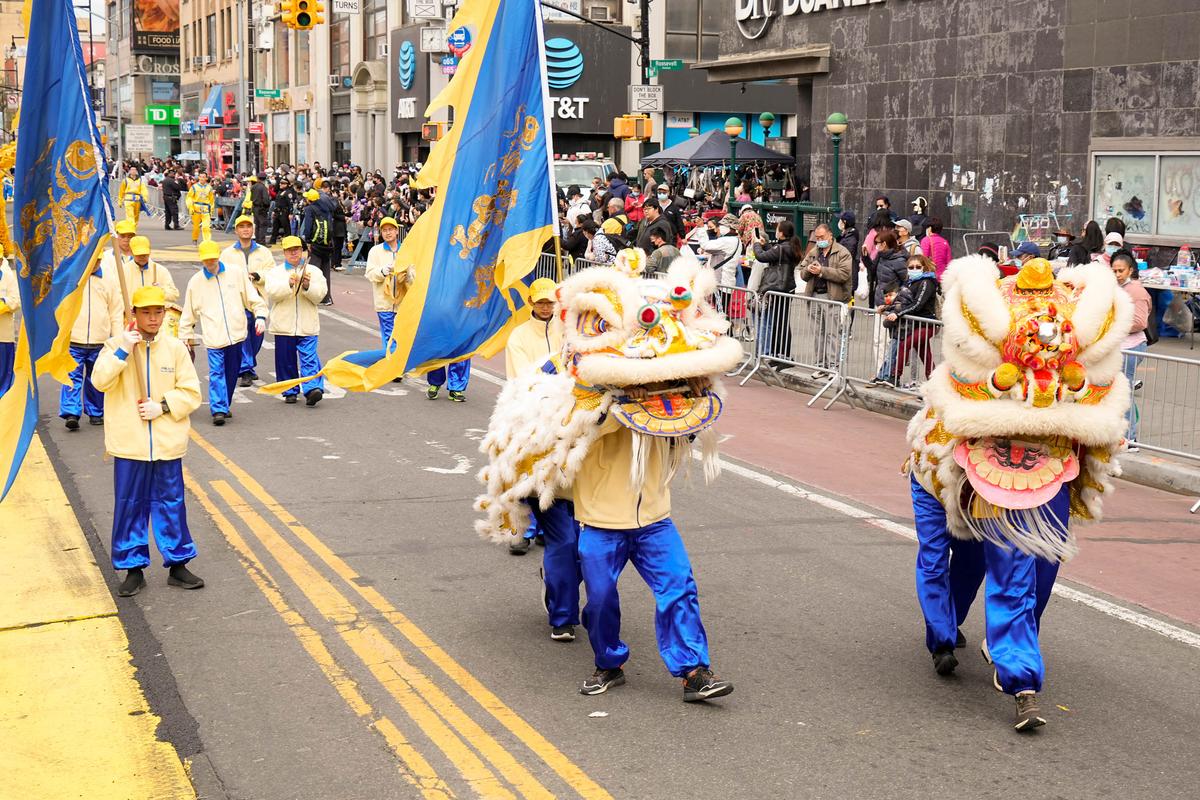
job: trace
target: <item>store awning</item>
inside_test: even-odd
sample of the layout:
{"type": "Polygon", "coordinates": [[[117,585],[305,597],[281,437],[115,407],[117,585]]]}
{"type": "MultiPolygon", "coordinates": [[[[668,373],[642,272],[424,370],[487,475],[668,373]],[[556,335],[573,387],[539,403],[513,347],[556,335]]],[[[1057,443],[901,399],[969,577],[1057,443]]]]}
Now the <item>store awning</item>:
{"type": "Polygon", "coordinates": [[[216,83],[212,88],[199,112],[199,122],[202,127],[221,127],[223,118],[221,96],[224,86],[216,83]]]}
{"type": "Polygon", "coordinates": [[[717,60],[700,62],[690,65],[691,69],[706,69],[708,82],[745,82],[802,77],[828,73],[832,49],[830,44],[810,44],[784,50],[756,51],[734,56],[724,56],[717,60]]]}

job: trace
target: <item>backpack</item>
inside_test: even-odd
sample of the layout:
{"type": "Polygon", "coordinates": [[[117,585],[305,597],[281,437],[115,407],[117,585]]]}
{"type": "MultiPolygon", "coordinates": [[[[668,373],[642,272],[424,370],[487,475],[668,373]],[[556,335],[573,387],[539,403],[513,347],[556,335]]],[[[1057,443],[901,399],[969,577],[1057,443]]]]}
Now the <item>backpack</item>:
{"type": "Polygon", "coordinates": [[[323,217],[313,217],[313,229],[310,236],[310,241],[314,244],[325,246],[331,245],[331,230],[330,219],[323,217]]]}

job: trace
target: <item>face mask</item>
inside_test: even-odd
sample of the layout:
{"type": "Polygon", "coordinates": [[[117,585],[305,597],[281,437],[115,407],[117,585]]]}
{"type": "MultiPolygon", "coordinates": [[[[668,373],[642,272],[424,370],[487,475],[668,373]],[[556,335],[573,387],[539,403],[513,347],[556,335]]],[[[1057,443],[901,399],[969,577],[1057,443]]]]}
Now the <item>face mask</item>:
{"type": "Polygon", "coordinates": [[[657,196],[660,201],[665,201],[668,199],[668,195],[665,193],[658,193],[657,196]]]}
{"type": "Polygon", "coordinates": [[[1120,248],[1115,245],[1106,245],[1105,250],[1106,254],[1110,256],[1114,255],[1120,248]]]}
{"type": "Polygon", "coordinates": [[[817,240],[816,245],[819,249],[823,250],[827,249],[831,246],[831,242],[827,240],[817,240]]]}
{"type": "Polygon", "coordinates": [[[1058,244],[1063,245],[1068,244],[1068,237],[1062,236],[1058,236],[1056,240],[1058,244]]]}
{"type": "Polygon", "coordinates": [[[919,269],[913,269],[909,268],[908,271],[908,280],[911,281],[918,279],[925,274],[923,270],[919,269]]]}

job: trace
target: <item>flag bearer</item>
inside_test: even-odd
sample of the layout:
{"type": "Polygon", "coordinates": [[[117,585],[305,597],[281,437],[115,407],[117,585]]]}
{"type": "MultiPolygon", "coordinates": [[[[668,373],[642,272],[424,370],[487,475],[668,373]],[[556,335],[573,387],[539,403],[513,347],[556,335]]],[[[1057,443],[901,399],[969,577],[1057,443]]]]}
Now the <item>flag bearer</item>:
{"type": "Polygon", "coordinates": [[[126,219],[131,221],[136,227],[141,210],[145,207],[144,198],[147,191],[146,183],[135,168],[131,168],[119,187],[118,200],[124,209],[126,219]]]}
{"type": "Polygon", "coordinates": [[[10,262],[4,258],[0,258],[0,396],[4,395],[12,385],[15,356],[14,321],[15,312],[20,309],[20,299],[15,270],[10,266],[10,262]]]}
{"type": "Polygon", "coordinates": [[[383,347],[387,349],[393,330],[397,310],[413,280],[412,270],[398,269],[395,262],[399,246],[399,223],[392,217],[385,217],[378,223],[383,243],[372,248],[368,255],[365,276],[372,284],[374,304],[378,319],[383,347]]]}
{"type": "Polygon", "coordinates": [[[137,594],[146,585],[142,572],[150,563],[148,541],[151,527],[165,566],[169,568],[168,584],[186,589],[200,589],[205,583],[185,566],[197,553],[187,524],[182,466],[190,431],[189,416],[201,403],[198,378],[186,348],[177,338],[158,334],[165,317],[166,296],[160,286],[144,286],[132,292],[133,325],[109,339],[97,359],[94,374],[97,387],[109,396],[110,420],[105,432],[105,449],[114,459],[114,514],[112,534],[112,562],[115,569],[128,571],[117,592],[122,598],[137,594]]]}
{"type": "Polygon", "coordinates": [[[192,221],[193,244],[197,244],[202,235],[205,241],[211,240],[212,213],[215,201],[215,194],[207,173],[201,173],[197,182],[190,187],[185,198],[185,204],[192,221]]]}
{"type": "Polygon", "coordinates": [[[91,378],[96,361],[106,340],[121,332],[124,313],[124,305],[115,266],[110,268],[97,265],[87,278],[80,308],[71,330],[69,352],[78,364],[70,374],[71,384],[60,389],[60,415],[68,430],[78,430],[81,413],[87,413],[91,425],[103,425],[104,407],[104,395],[94,386],[91,378]]]}
{"type": "Polygon", "coordinates": [[[180,294],[169,271],[151,259],[151,244],[149,238],[142,236],[132,236],[128,244],[131,256],[124,264],[126,275],[126,285],[131,292],[143,286],[157,286],[163,289],[166,302],[170,304],[177,302],[180,294]]]}
{"type": "MultiPolygon", "coordinates": [[[[269,248],[255,241],[256,226],[253,218],[243,214],[235,220],[235,231],[238,241],[222,250],[220,262],[228,267],[239,267],[248,275],[250,282],[261,295],[265,292],[265,277],[276,264],[269,248]]],[[[242,345],[242,356],[239,371],[238,386],[249,387],[260,377],[256,374],[257,356],[261,349],[263,336],[257,332],[253,323],[252,312],[246,311],[248,334],[242,345]]]]}
{"type": "Polygon", "coordinates": [[[252,329],[261,334],[265,330],[267,311],[265,302],[249,282],[248,275],[238,268],[227,269],[220,259],[220,244],[206,240],[197,247],[203,268],[190,279],[187,286],[179,328],[179,338],[192,346],[195,324],[200,321],[202,338],[207,351],[209,370],[209,401],[213,424],[222,427],[231,415],[230,406],[241,364],[243,342],[251,325],[245,311],[250,311],[253,318],[252,329]]]}
{"type": "MultiPolygon", "coordinates": [[[[282,242],[284,263],[273,268],[266,278],[266,294],[271,304],[270,331],[274,336],[277,381],[294,380],[302,376],[316,376],[322,367],[318,354],[319,319],[317,306],[326,295],[327,285],[321,271],[306,263],[302,239],[287,235],[282,242]]],[[[315,406],[323,397],[324,379],[318,376],[298,387],[291,387],[283,393],[286,403],[295,404],[302,390],[308,407],[315,406]]]]}

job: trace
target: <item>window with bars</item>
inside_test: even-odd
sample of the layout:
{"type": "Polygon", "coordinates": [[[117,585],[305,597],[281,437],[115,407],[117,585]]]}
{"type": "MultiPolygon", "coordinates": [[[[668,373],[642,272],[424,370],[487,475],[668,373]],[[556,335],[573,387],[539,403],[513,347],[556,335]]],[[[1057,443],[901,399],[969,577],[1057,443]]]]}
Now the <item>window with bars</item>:
{"type": "Polygon", "coordinates": [[[364,47],[363,60],[374,60],[382,58],[381,45],[386,45],[388,32],[387,17],[387,0],[364,0],[363,7],[363,31],[364,47]]]}

